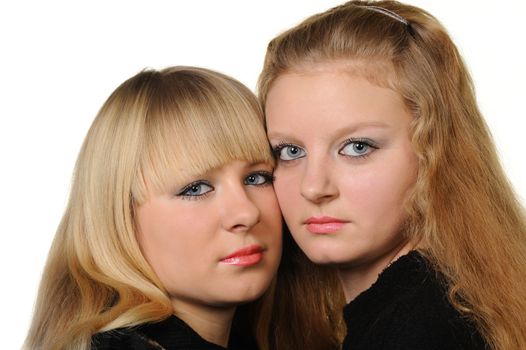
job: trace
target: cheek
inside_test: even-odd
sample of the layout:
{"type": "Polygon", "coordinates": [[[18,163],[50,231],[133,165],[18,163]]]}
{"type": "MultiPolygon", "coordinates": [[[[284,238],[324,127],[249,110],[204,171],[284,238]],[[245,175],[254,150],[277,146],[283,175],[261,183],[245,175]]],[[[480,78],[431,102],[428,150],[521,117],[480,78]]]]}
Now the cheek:
{"type": "Polygon", "coordinates": [[[138,240],[142,253],[154,271],[166,286],[172,275],[180,273],[178,267],[183,267],[202,255],[201,254],[206,248],[210,240],[210,232],[213,232],[213,216],[204,214],[201,209],[198,216],[195,210],[188,210],[180,209],[176,211],[169,208],[150,208],[146,207],[138,210],[138,223],[139,227],[138,240]]]}
{"type": "Polygon", "coordinates": [[[352,203],[352,208],[354,212],[361,213],[363,218],[368,218],[373,222],[381,223],[384,222],[398,222],[402,220],[405,214],[404,206],[410,192],[416,180],[416,171],[410,159],[398,159],[392,156],[389,162],[384,162],[348,177],[344,182],[344,196],[349,203],[352,203]]]}
{"type": "Polygon", "coordinates": [[[292,213],[299,203],[297,201],[300,196],[300,190],[299,186],[300,182],[300,174],[292,169],[278,169],[275,172],[276,180],[275,178],[274,187],[278,202],[285,219],[292,213]]]}
{"type": "Polygon", "coordinates": [[[142,222],[139,232],[139,244],[144,256],[156,273],[159,275],[161,271],[159,271],[166,262],[165,260],[170,256],[175,260],[180,257],[185,250],[181,249],[182,241],[178,224],[172,220],[170,221],[163,217],[157,217],[158,221],[154,216],[148,223],[142,222]]]}
{"type": "MultiPolygon", "coordinates": [[[[269,186],[259,193],[253,197],[252,202],[258,207],[260,214],[260,224],[265,227],[262,231],[264,236],[263,238],[269,241],[272,239],[273,241],[277,240],[280,241],[282,228],[281,213],[277,198],[273,188],[269,186]]],[[[260,230],[253,230],[257,233],[260,230]]]]}

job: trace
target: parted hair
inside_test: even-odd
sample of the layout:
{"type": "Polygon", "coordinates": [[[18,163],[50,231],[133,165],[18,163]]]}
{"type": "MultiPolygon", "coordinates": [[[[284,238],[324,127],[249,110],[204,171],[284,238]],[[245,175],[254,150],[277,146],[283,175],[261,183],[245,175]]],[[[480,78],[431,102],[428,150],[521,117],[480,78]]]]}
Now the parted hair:
{"type": "MultiPolygon", "coordinates": [[[[412,146],[418,158],[418,177],[408,205],[408,218],[404,231],[408,238],[420,242],[420,248],[437,270],[444,275],[449,299],[455,308],[474,323],[493,350],[526,349],[526,222],[525,213],[500,164],[491,134],[477,106],[472,80],[458,50],[445,29],[436,18],[422,9],[394,1],[350,1],[342,5],[311,17],[275,38],[269,43],[263,69],[258,82],[258,95],[263,106],[275,80],[285,73],[307,71],[319,64],[336,63],[342,66],[342,74],[358,74],[377,84],[391,88],[400,94],[414,117],[411,132],[412,146]]],[[[302,291],[289,291],[295,301],[302,291]]],[[[316,317],[308,313],[297,317],[316,317]]]]}
{"type": "Polygon", "coordinates": [[[147,200],[146,180],[158,191],[168,190],[180,178],[203,173],[234,160],[274,163],[263,126],[263,114],[256,98],[251,91],[234,79],[207,69],[191,67],[172,67],[161,70],[144,70],[126,81],[115,90],[101,108],[86,136],[76,163],[68,204],[52,244],[42,277],[31,325],[24,348],[47,350],[68,349],[89,350],[91,336],[97,332],[162,320],[173,313],[172,305],[164,287],[141,253],[136,236],[137,231],[134,219],[134,207],[147,200]]]}

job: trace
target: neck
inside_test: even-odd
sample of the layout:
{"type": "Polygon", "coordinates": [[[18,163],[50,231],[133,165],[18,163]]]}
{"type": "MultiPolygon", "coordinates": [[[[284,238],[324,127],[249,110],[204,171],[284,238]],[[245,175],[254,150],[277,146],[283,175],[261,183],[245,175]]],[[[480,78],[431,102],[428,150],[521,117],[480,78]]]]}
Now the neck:
{"type": "Polygon", "coordinates": [[[204,339],[212,343],[225,347],[227,347],[233,318],[236,307],[212,307],[207,305],[199,304],[178,300],[172,300],[172,304],[174,308],[174,314],[186,323],[197,333],[204,339]]]}
{"type": "Polygon", "coordinates": [[[380,273],[400,257],[407,254],[416,247],[409,242],[404,242],[394,249],[378,257],[361,263],[342,266],[338,267],[338,273],[343,289],[346,301],[348,303],[356,298],[360,294],[371,287],[376,281],[380,273]]]}

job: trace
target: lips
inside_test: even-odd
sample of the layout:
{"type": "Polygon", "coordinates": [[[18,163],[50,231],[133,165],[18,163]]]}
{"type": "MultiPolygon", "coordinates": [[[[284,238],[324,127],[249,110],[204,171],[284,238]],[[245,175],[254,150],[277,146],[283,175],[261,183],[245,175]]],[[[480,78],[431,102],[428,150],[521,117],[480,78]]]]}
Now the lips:
{"type": "Polygon", "coordinates": [[[262,246],[255,244],[256,245],[251,245],[238,250],[227,256],[221,259],[220,262],[228,265],[241,266],[250,266],[258,264],[262,260],[263,256],[263,250],[262,246]]]}
{"type": "Polygon", "coordinates": [[[327,234],[334,233],[340,230],[348,221],[326,216],[320,217],[312,217],[306,220],[305,223],[308,231],[312,233],[319,234],[327,234]]]}

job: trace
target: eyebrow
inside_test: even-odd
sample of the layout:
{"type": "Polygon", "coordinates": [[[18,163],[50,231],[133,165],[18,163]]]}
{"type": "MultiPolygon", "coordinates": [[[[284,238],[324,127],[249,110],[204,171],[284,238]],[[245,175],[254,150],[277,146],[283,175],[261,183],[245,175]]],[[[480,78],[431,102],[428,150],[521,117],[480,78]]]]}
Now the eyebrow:
{"type": "MultiPolygon", "coordinates": [[[[340,135],[352,133],[356,132],[363,129],[373,128],[382,129],[388,129],[394,126],[387,124],[383,122],[377,122],[373,121],[371,122],[361,122],[347,125],[341,128],[334,130],[333,134],[340,135]]],[[[268,138],[279,138],[288,137],[293,133],[293,129],[288,129],[292,131],[292,132],[286,133],[277,131],[273,131],[268,133],[268,138]]]]}
{"type": "Polygon", "coordinates": [[[388,129],[392,127],[393,126],[383,122],[377,122],[374,121],[370,122],[362,122],[348,125],[338,129],[336,129],[336,133],[351,133],[363,129],[373,128],[388,129]]]}

